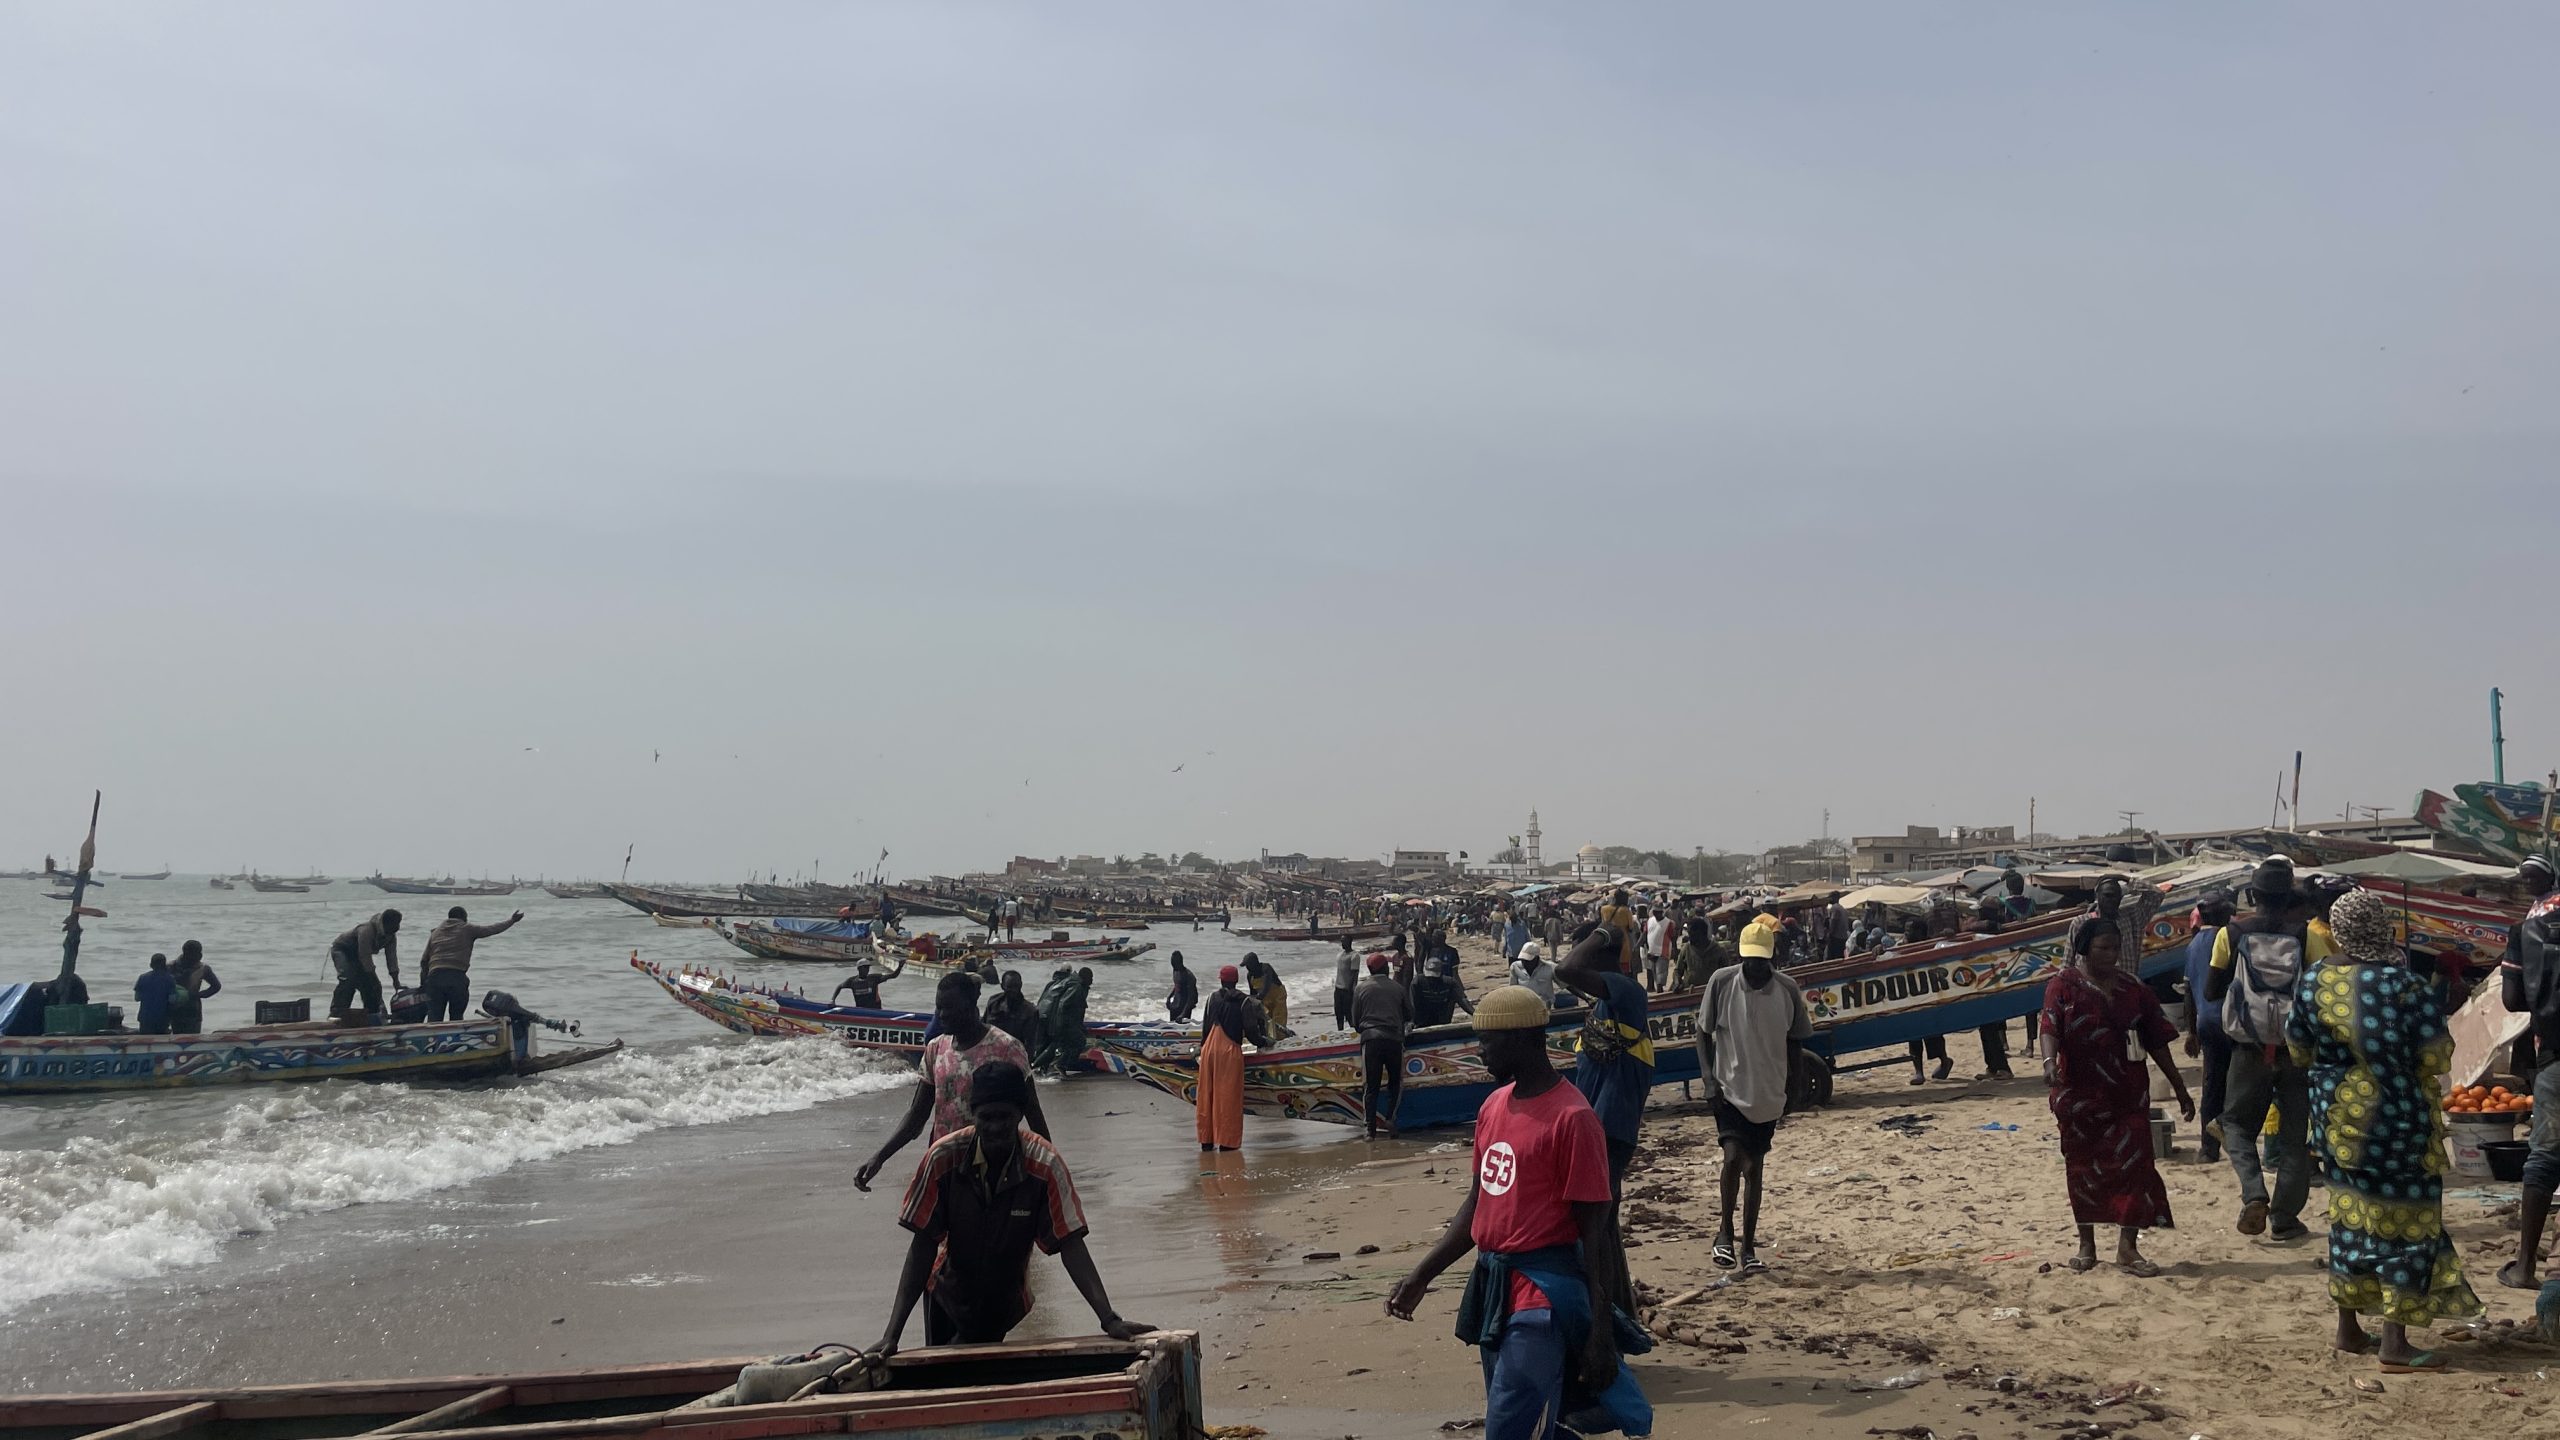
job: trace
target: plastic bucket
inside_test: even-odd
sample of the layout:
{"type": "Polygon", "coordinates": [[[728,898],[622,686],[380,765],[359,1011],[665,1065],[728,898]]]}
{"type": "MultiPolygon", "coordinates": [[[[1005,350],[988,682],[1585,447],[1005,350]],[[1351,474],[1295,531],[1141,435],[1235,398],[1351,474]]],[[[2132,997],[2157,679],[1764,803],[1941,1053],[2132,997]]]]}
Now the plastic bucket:
{"type": "Polygon", "coordinates": [[[2519,1122],[2516,1116],[2452,1115],[2448,1119],[2450,1161],[2454,1173],[2468,1178],[2490,1179],[2493,1173],[2483,1147],[2491,1143],[2513,1141],[2519,1122]]]}

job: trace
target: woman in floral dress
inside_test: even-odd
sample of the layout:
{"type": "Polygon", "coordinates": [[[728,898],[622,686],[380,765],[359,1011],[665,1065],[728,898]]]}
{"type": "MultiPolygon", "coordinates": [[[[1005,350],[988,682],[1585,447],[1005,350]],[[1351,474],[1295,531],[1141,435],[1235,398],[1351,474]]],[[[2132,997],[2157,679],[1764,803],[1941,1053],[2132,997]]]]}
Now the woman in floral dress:
{"type": "Polygon", "coordinates": [[[2445,1138],[2437,1090],[2450,1065],[2452,1044],[2434,976],[2413,973],[2406,952],[2395,942],[2392,905],[2380,894],[2360,889],[2338,899],[2328,921],[2339,948],[2304,977],[2288,1019],[2287,1039],[2295,1061],[2311,1071],[2310,1150],[2323,1170],[2330,1199],[2330,1293],[2337,1310],[2337,1350],[2359,1354],[2377,1349],[2360,1316],[2382,1320],[2378,1359],[2385,1372],[2404,1373],[2442,1368],[2443,1357],[2411,1348],[2406,1330],[2484,1313],[2442,1223],[2441,1201],[2445,1138]]]}
{"type": "Polygon", "coordinates": [[[2040,1039],[2080,1245],[2070,1269],[2082,1273],[2097,1267],[2095,1226],[2112,1223],[2120,1231],[2114,1263],[2127,1274],[2149,1279],[2161,1273],[2137,1248],[2142,1228],[2173,1228],[2173,1216],[2153,1155],[2148,1088],[2141,1060],[2131,1059],[2128,1037],[2138,1037],[2142,1049],[2173,1084],[2183,1118],[2193,1120],[2194,1104],[2167,1048],[2177,1033],[2146,984],[2118,966],[2123,941],[2116,926],[2085,925],[2074,929],[2071,965],[2047,983],[2040,1039]]]}

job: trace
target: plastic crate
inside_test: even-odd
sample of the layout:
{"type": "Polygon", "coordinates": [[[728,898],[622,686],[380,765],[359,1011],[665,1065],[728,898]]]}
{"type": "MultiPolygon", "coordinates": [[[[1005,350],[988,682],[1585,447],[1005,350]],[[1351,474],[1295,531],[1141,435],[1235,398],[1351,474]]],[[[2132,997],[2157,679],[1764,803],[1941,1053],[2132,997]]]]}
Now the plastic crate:
{"type": "Polygon", "coordinates": [[[255,1007],[255,1023],[264,1025],[307,1022],[310,1017],[310,1001],[308,997],[285,1001],[257,1001],[255,1007]]]}
{"type": "Polygon", "coordinates": [[[73,1036],[97,1035],[106,1031],[114,1022],[111,1006],[102,1002],[74,1005],[51,1005],[46,1007],[44,1031],[46,1035],[73,1036]]]}

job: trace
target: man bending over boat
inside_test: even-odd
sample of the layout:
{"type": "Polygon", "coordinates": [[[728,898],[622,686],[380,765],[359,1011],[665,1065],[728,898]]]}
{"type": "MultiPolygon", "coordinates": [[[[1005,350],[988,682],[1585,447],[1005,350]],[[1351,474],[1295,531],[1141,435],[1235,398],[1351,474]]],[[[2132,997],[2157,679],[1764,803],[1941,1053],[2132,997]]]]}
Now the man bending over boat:
{"type": "Polygon", "coordinates": [[[1033,1308],[1027,1277],[1032,1247],[1058,1256],[1106,1335],[1128,1341],[1154,1328],[1118,1316],[1085,1243],[1088,1228],[1066,1163],[1048,1141],[1022,1126],[1027,1114],[1037,1115],[1034,1090],[1023,1068],[1000,1060],[979,1066],[970,1077],[968,1099],[973,1124],[943,1137],[932,1146],[908,1187],[899,1218],[912,1235],[886,1331],[870,1355],[884,1358],[899,1349],[909,1317],[920,1299],[925,1300],[926,1345],[1001,1343],[1033,1308]]]}
{"type": "MultiPolygon", "coordinates": [[[[968,1099],[972,1074],[983,1066],[1003,1062],[1027,1074],[1030,1060],[1019,1040],[986,1024],[979,1010],[977,979],[964,972],[944,975],[937,986],[935,1013],[938,1034],[926,1044],[908,1111],[875,1155],[857,1170],[853,1184],[864,1193],[887,1161],[930,1124],[929,1144],[970,1127],[968,1099]]],[[[1048,1127],[1035,1090],[1022,1105],[1033,1130],[1045,1136],[1048,1127]]]]}
{"type": "Polygon", "coordinates": [[[359,1012],[349,1010],[350,1002],[361,998],[365,1025],[381,1025],[384,1011],[380,973],[376,970],[373,958],[377,953],[383,957],[395,990],[400,984],[397,938],[402,918],[398,909],[386,909],[338,936],[332,944],[330,958],[337,977],[329,1012],[332,1017],[347,1017],[359,1012]]]}

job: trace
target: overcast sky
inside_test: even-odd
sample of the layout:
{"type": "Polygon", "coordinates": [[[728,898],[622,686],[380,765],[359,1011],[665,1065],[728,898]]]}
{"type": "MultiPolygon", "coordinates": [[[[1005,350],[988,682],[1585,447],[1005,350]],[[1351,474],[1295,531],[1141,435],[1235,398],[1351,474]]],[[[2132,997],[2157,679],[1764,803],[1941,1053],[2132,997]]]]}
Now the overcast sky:
{"type": "Polygon", "coordinates": [[[1551,858],[1583,842],[1744,848],[1928,822],[2108,829],[2121,808],[2173,829],[2264,820],[2278,771],[2305,750],[2304,810],[2324,815],[2486,775],[2488,687],[2507,688],[2512,775],[2560,763],[2560,689],[2545,634],[2560,356],[2560,105],[2547,7],[1862,5],[14,4],[0,26],[0,869],[68,852],[89,787],[108,792],[102,865],[573,874],[698,876],[976,867],[1022,852],[1494,850],[1539,807],[1551,858]]]}

